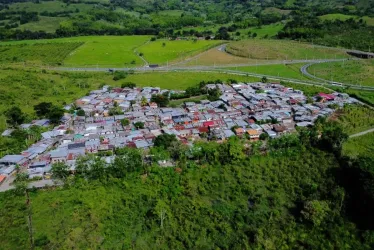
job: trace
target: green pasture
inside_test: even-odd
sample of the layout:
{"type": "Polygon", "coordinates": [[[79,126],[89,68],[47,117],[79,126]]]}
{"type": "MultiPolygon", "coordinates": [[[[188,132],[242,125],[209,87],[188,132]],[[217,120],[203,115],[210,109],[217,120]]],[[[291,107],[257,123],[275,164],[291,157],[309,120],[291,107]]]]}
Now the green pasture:
{"type": "Polygon", "coordinates": [[[67,17],[53,17],[39,16],[39,21],[35,22],[31,22],[24,24],[20,25],[17,29],[35,31],[43,31],[51,33],[55,32],[59,27],[60,26],[60,22],[67,20],[67,17]]]}
{"type": "Polygon", "coordinates": [[[369,129],[374,128],[374,110],[364,106],[358,105],[348,105],[343,108],[336,111],[334,116],[331,119],[337,120],[343,127],[346,133],[353,134],[361,132],[369,129]]]}
{"type": "Polygon", "coordinates": [[[346,142],[344,143],[343,148],[343,154],[352,157],[356,157],[360,155],[364,156],[368,156],[372,154],[374,151],[374,131],[373,133],[369,133],[365,135],[358,137],[351,138],[346,142]]]}
{"type": "Polygon", "coordinates": [[[242,37],[247,37],[248,35],[248,31],[249,33],[250,31],[252,36],[255,32],[257,34],[256,39],[260,39],[265,37],[266,36],[270,38],[275,36],[278,32],[282,30],[284,26],[284,24],[280,23],[276,23],[274,24],[264,25],[260,27],[252,27],[245,29],[240,29],[238,30],[241,34],[242,37]]]}
{"type": "Polygon", "coordinates": [[[0,45],[0,62],[3,63],[43,64],[61,64],[64,59],[73,51],[84,43],[78,42],[70,42],[68,43],[56,43],[34,44],[3,45],[0,45]]]}
{"type": "Polygon", "coordinates": [[[281,40],[250,39],[231,43],[227,46],[226,50],[230,53],[234,55],[254,59],[281,60],[300,60],[313,59],[336,58],[346,58],[348,57],[344,50],[333,48],[329,48],[318,46],[311,44],[296,42],[295,41],[281,40]]]}
{"type": "Polygon", "coordinates": [[[374,86],[374,59],[369,60],[353,60],[341,62],[335,62],[315,64],[308,68],[309,73],[311,73],[321,78],[334,81],[347,83],[359,85],[374,86]]]}
{"type": "Polygon", "coordinates": [[[144,58],[151,64],[166,64],[168,60],[170,64],[170,62],[181,60],[186,57],[191,56],[215,46],[221,43],[221,41],[217,41],[209,40],[210,41],[202,40],[193,41],[191,40],[181,40],[177,41],[161,40],[155,40],[157,41],[150,42],[142,46],[138,50],[139,52],[144,54],[144,58]]]}
{"type": "Polygon", "coordinates": [[[36,12],[40,13],[43,12],[51,12],[70,11],[74,11],[74,13],[77,9],[81,12],[87,11],[95,7],[94,6],[94,5],[86,3],[75,3],[67,4],[61,1],[40,1],[39,3],[33,2],[20,2],[14,3],[9,5],[9,10],[3,10],[3,12],[12,11],[19,11],[36,12]]]}
{"type": "Polygon", "coordinates": [[[356,20],[362,19],[369,25],[374,26],[374,19],[373,17],[369,17],[367,16],[361,17],[353,15],[348,15],[336,13],[334,14],[328,14],[320,16],[318,17],[323,20],[328,20],[332,21],[337,20],[345,21],[352,18],[356,20]]]}

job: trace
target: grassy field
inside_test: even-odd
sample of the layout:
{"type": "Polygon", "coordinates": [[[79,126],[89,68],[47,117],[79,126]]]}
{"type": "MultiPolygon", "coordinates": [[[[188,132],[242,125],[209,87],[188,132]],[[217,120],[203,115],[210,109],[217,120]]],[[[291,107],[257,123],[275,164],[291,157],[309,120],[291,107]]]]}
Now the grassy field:
{"type": "Polygon", "coordinates": [[[304,95],[311,97],[315,96],[317,94],[322,92],[325,93],[332,93],[332,91],[320,86],[314,85],[306,85],[293,83],[287,82],[281,82],[281,84],[287,87],[290,87],[296,90],[300,90],[303,91],[304,95]]]}
{"type": "Polygon", "coordinates": [[[354,15],[336,14],[328,14],[318,17],[323,20],[339,20],[343,21],[347,20],[351,18],[355,19],[356,21],[362,18],[368,25],[374,26],[374,18],[366,16],[362,17],[354,16],[354,15]]]}
{"type": "Polygon", "coordinates": [[[45,11],[50,12],[71,11],[76,11],[77,9],[82,12],[94,8],[94,5],[90,4],[82,3],[75,3],[67,4],[61,1],[40,1],[39,3],[29,2],[22,2],[14,3],[9,5],[9,10],[3,10],[3,12],[10,11],[19,11],[36,12],[40,13],[45,11]]]}
{"type": "Polygon", "coordinates": [[[351,138],[343,145],[343,154],[346,155],[353,157],[356,157],[360,155],[364,156],[368,156],[374,153],[374,133],[370,133],[359,137],[351,138]]]}
{"type": "Polygon", "coordinates": [[[353,60],[345,62],[337,62],[316,64],[307,69],[310,73],[314,74],[319,77],[329,80],[353,84],[360,85],[374,86],[374,59],[369,60],[353,60]]]}
{"type": "Polygon", "coordinates": [[[312,59],[335,58],[344,58],[348,57],[344,50],[329,48],[320,47],[312,45],[313,44],[300,43],[292,41],[270,40],[261,40],[251,39],[231,43],[227,46],[226,50],[230,53],[237,56],[241,56],[247,58],[255,59],[278,60],[312,59]]]}
{"type": "Polygon", "coordinates": [[[248,37],[248,32],[251,32],[251,35],[255,33],[257,34],[256,38],[254,39],[261,39],[265,37],[271,38],[272,37],[276,35],[277,35],[278,32],[283,29],[284,25],[281,23],[276,23],[274,24],[264,25],[260,27],[252,27],[244,29],[239,29],[237,30],[241,33],[241,37],[244,38],[248,37]]]}
{"type": "Polygon", "coordinates": [[[77,66],[82,67],[86,66],[91,67],[95,66],[104,67],[127,67],[143,65],[142,60],[134,53],[134,49],[146,43],[150,38],[149,36],[86,36],[84,37],[78,37],[54,39],[38,40],[15,41],[9,42],[4,42],[0,44],[8,44],[12,45],[17,44],[30,44],[53,43],[78,42],[85,42],[80,48],[69,54],[64,62],[64,66],[77,66]]]}
{"type": "Polygon", "coordinates": [[[172,62],[178,61],[188,56],[191,56],[218,44],[221,41],[179,41],[159,40],[147,43],[150,39],[150,36],[87,36],[85,37],[80,37],[40,40],[12,41],[13,42],[1,42],[0,45],[34,44],[36,49],[39,44],[52,43],[81,42],[85,43],[74,51],[69,54],[64,61],[63,65],[69,67],[132,67],[145,65],[137,53],[141,52],[149,63],[154,64],[161,64],[166,65],[167,61],[172,62]]]}
{"type": "Polygon", "coordinates": [[[206,50],[222,42],[220,41],[214,41],[212,40],[208,41],[204,40],[192,41],[179,41],[159,40],[155,40],[157,41],[150,42],[140,47],[138,51],[144,54],[145,59],[151,64],[166,64],[167,61],[172,62],[179,61],[184,58],[191,56],[200,52],[206,50]]]}
{"type": "Polygon", "coordinates": [[[0,62],[3,63],[23,63],[25,62],[29,64],[61,64],[66,57],[76,49],[84,43],[78,42],[71,42],[69,43],[54,43],[36,44],[4,45],[0,45],[0,62]]]}
{"type": "Polygon", "coordinates": [[[43,31],[51,33],[55,32],[57,28],[59,28],[61,22],[68,19],[66,18],[68,17],[52,17],[40,16],[40,20],[36,22],[32,22],[20,25],[17,29],[35,31],[43,31]]]}
{"type": "Polygon", "coordinates": [[[300,67],[304,64],[291,64],[283,65],[285,64],[281,64],[277,65],[270,65],[254,66],[238,67],[228,68],[232,70],[237,70],[245,72],[268,75],[274,76],[291,78],[296,79],[303,80],[307,80],[307,78],[303,76],[300,72],[300,67]]]}
{"type": "Polygon", "coordinates": [[[359,105],[350,105],[338,110],[337,110],[331,118],[331,119],[336,120],[342,125],[344,130],[349,134],[353,134],[358,133],[364,131],[368,129],[374,128],[374,110],[370,109],[367,107],[359,105]]]}

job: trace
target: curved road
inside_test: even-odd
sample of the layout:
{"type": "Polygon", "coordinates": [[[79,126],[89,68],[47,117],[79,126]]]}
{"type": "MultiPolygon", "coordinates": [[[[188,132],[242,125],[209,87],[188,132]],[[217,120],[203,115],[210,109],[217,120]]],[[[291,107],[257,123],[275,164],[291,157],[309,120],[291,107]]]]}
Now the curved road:
{"type": "MultiPolygon", "coordinates": [[[[360,86],[347,83],[343,83],[329,80],[321,78],[309,73],[308,70],[309,67],[315,64],[331,62],[332,61],[323,60],[322,61],[316,62],[312,62],[305,65],[300,68],[301,73],[306,76],[312,79],[313,79],[324,82],[333,86],[343,86],[357,89],[368,90],[374,90],[374,87],[366,86],[360,86]]],[[[353,60],[357,60],[359,59],[355,59],[353,60]]]]}

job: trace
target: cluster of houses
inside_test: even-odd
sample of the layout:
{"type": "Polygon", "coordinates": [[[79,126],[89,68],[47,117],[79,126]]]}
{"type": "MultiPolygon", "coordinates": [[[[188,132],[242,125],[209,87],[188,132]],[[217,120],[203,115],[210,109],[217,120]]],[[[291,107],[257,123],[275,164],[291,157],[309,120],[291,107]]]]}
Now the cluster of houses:
{"type": "MultiPolygon", "coordinates": [[[[77,116],[83,112],[66,113],[60,125],[49,131],[42,134],[43,139],[30,147],[19,155],[7,155],[0,159],[0,174],[7,176],[14,171],[16,165],[27,167],[30,177],[43,176],[49,171],[53,163],[62,162],[70,166],[71,170],[75,169],[76,162],[79,157],[89,154],[98,154],[104,157],[109,162],[114,159],[113,153],[116,148],[129,147],[141,149],[146,149],[153,146],[154,139],[163,133],[175,135],[182,143],[191,145],[194,141],[207,138],[211,140],[223,141],[232,136],[244,136],[250,140],[258,140],[262,134],[272,138],[288,133],[294,132],[297,126],[312,126],[314,121],[320,116],[326,116],[334,112],[333,106],[342,106],[348,103],[353,103],[357,101],[345,94],[338,93],[328,94],[321,93],[310,100],[301,91],[286,87],[276,83],[240,83],[231,85],[221,84],[210,84],[205,87],[209,89],[218,88],[221,94],[219,100],[215,101],[203,100],[198,103],[192,102],[186,102],[179,108],[161,107],[151,101],[152,95],[170,93],[157,87],[131,88],[111,88],[106,86],[99,90],[91,91],[89,95],[76,100],[74,104],[64,107],[68,109],[83,110],[85,116],[77,116]],[[111,114],[114,108],[118,114],[111,114]],[[142,126],[135,126],[140,122],[142,126]]],[[[22,126],[47,126],[49,121],[43,120],[22,126]]],[[[9,136],[11,132],[5,131],[2,136],[9,136]]]]}

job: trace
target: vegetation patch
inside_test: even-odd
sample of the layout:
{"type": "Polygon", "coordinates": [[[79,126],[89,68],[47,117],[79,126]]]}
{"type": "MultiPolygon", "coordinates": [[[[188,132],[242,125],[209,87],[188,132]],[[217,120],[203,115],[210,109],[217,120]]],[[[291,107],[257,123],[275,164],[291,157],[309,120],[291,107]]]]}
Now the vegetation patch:
{"type": "Polygon", "coordinates": [[[361,132],[369,129],[374,128],[374,110],[364,106],[360,105],[348,105],[343,108],[337,110],[331,118],[331,119],[339,122],[342,126],[345,132],[349,134],[353,134],[361,132]]]}
{"type": "Polygon", "coordinates": [[[351,138],[343,145],[343,154],[352,157],[356,158],[360,156],[360,155],[365,156],[367,156],[373,154],[374,150],[374,132],[370,133],[369,133],[362,136],[351,138]]]}
{"type": "Polygon", "coordinates": [[[179,61],[189,56],[191,56],[215,46],[223,42],[219,41],[193,40],[185,41],[184,40],[178,41],[161,40],[157,40],[148,43],[138,49],[140,53],[142,53],[146,59],[150,64],[166,64],[169,60],[169,63],[174,61],[179,61]]]}
{"type": "Polygon", "coordinates": [[[328,80],[358,85],[370,86],[374,86],[374,58],[369,60],[352,60],[341,62],[335,62],[314,64],[308,68],[309,73],[313,74],[318,77],[328,80]]]}
{"type": "Polygon", "coordinates": [[[14,63],[25,62],[35,64],[61,64],[67,56],[68,56],[75,50],[79,47],[83,45],[83,42],[68,42],[64,43],[56,43],[34,44],[10,45],[0,45],[0,63],[14,63]]]}
{"type": "Polygon", "coordinates": [[[226,51],[234,55],[254,59],[281,60],[310,59],[339,58],[344,58],[348,57],[344,50],[342,50],[331,48],[327,48],[316,46],[311,44],[301,43],[290,41],[268,40],[258,40],[253,39],[249,40],[245,40],[231,43],[227,46],[226,51]]]}

